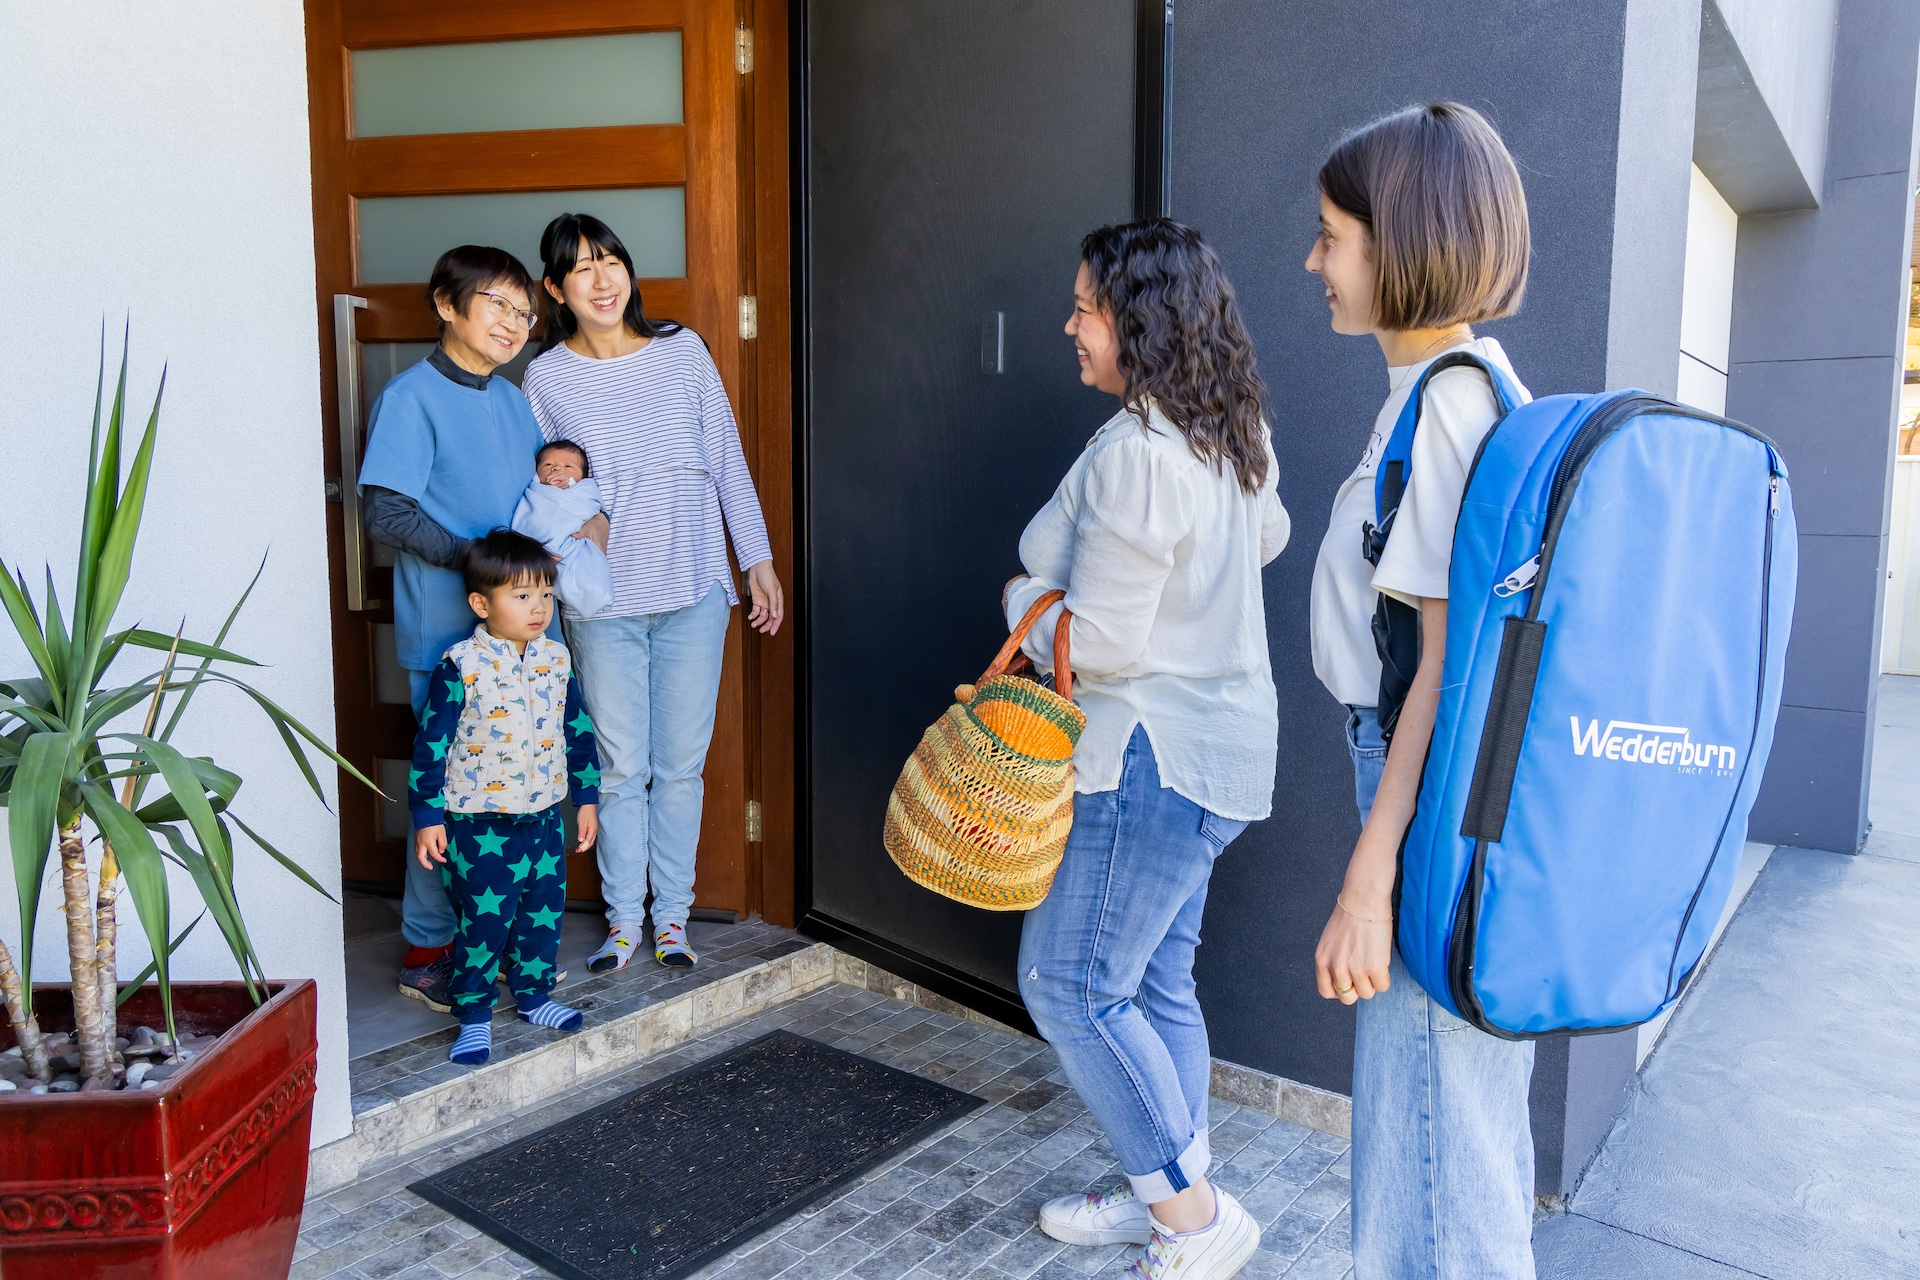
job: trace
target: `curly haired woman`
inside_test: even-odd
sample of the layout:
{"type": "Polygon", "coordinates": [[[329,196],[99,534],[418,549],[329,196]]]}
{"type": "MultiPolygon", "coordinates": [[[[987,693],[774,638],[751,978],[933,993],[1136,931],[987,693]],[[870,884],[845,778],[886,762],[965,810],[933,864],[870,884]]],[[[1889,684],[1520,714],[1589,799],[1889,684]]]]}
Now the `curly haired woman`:
{"type": "Polygon", "coordinates": [[[1261,572],[1288,540],[1253,349],[1222,266],[1197,232],[1165,218],[1097,229],[1084,240],[1067,333],[1075,340],[1083,382],[1121,398],[1120,408],[1094,437],[1020,540],[1025,576],[1008,585],[1010,625],[1045,591],[1064,587],[1067,598],[1031,632],[1029,656],[1046,667],[1060,607],[1069,609],[1075,689],[1087,723],[1077,747],[1075,822],[1048,898],[1025,918],[1019,962],[1021,995],[1082,1099],[1103,1127],[1128,1178],[1105,1192],[1063,1197],[1042,1206],[1041,1229],[1072,1245],[1147,1244],[1133,1271],[1143,1280],[1226,1280],[1254,1253],[1260,1231],[1234,1198],[1208,1184],[1207,1102],[1211,1054],[1191,970],[1213,861],[1249,822],[1269,815],[1275,774],[1278,718],[1266,639],[1261,572]]]}

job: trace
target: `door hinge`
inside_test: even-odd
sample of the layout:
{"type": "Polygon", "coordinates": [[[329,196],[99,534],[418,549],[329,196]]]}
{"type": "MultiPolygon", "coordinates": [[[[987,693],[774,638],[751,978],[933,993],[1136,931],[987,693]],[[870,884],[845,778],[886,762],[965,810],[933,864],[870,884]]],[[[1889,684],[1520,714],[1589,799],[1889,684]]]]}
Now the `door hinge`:
{"type": "Polygon", "coordinates": [[[735,54],[735,65],[738,73],[744,75],[753,71],[753,33],[751,29],[743,25],[736,29],[735,54]]]}
{"type": "Polygon", "coordinates": [[[739,335],[742,339],[757,339],[757,298],[753,296],[740,296],[738,309],[739,335]]]}
{"type": "Polygon", "coordinates": [[[761,804],[757,801],[748,801],[746,805],[746,840],[749,844],[762,842],[763,821],[761,804]]]}

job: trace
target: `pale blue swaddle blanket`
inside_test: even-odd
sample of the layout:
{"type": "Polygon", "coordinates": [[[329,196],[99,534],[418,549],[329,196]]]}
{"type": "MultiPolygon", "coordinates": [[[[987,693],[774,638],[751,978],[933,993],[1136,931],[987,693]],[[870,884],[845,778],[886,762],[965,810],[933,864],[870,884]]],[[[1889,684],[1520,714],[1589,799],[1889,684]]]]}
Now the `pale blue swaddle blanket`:
{"type": "Polygon", "coordinates": [[[511,527],[540,541],[561,560],[557,571],[556,594],[574,613],[586,618],[611,604],[613,592],[610,564],[604,552],[591,540],[571,536],[603,508],[598,484],[589,477],[563,489],[533,481],[518,501],[511,527]]]}

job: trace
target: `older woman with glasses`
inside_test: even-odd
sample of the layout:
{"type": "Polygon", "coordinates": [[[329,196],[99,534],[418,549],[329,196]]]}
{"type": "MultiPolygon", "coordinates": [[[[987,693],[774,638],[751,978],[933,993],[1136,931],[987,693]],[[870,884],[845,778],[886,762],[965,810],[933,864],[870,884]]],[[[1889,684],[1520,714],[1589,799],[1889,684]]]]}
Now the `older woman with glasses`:
{"type": "MultiPolygon", "coordinates": [[[[389,381],[371,412],[366,460],[360,474],[370,538],[395,549],[394,602],[398,660],[408,674],[416,716],[425,702],[429,675],[450,645],[472,633],[476,623],[457,564],[469,540],[511,523],[516,503],[534,477],[535,453],[545,441],[521,390],[494,372],[521,352],[534,320],[532,279],[518,259],[498,248],[465,245],[441,255],[427,289],[439,319],[441,339],[429,357],[389,381]]],[[[409,947],[400,969],[399,990],[441,1012],[448,1012],[456,916],[439,874],[408,857],[401,928],[409,947]]],[[[604,517],[588,529],[605,538],[604,517]]]]}

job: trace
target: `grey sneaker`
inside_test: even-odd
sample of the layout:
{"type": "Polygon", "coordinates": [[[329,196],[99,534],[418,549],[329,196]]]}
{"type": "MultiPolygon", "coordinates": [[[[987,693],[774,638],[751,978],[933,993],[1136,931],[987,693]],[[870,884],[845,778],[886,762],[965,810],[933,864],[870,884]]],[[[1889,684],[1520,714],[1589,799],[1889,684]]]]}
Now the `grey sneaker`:
{"type": "Polygon", "coordinates": [[[420,1001],[439,1013],[451,1013],[449,986],[453,971],[453,962],[450,954],[427,964],[413,967],[401,966],[398,976],[398,989],[401,994],[420,1001]]]}
{"type": "Polygon", "coordinates": [[[1125,1180],[1104,1192],[1091,1192],[1059,1197],[1042,1204],[1039,1215],[1039,1225],[1046,1234],[1067,1244],[1085,1246],[1105,1246],[1122,1243],[1148,1244],[1154,1235],[1150,1208],[1138,1198],[1125,1180]]]}

